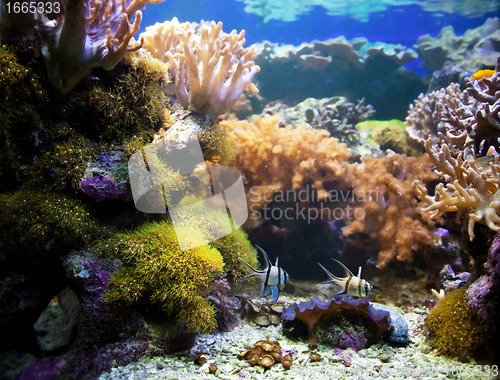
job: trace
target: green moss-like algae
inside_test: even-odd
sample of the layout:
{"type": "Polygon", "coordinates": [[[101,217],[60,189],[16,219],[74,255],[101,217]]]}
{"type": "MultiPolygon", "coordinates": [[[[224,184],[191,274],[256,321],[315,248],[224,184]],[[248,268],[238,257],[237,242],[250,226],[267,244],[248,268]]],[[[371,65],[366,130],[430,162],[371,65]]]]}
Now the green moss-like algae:
{"type": "Polygon", "coordinates": [[[407,137],[406,128],[403,121],[395,119],[383,121],[371,120],[361,122],[356,125],[356,128],[361,131],[371,132],[370,135],[371,139],[380,146],[380,149],[390,149],[397,153],[410,155],[419,157],[423,152],[421,148],[418,148],[412,145],[407,137]]]}
{"type": "MultiPolygon", "coordinates": [[[[113,276],[110,282],[111,287],[107,295],[109,302],[119,302],[131,305],[149,303],[159,306],[167,313],[187,321],[188,329],[209,332],[217,326],[214,308],[206,298],[213,282],[213,274],[221,274],[223,269],[238,274],[243,273],[237,258],[239,257],[257,266],[256,254],[243,231],[238,230],[209,244],[202,243],[211,237],[209,229],[200,228],[186,217],[186,222],[175,226],[170,222],[153,223],[140,227],[133,232],[117,233],[99,245],[104,252],[121,256],[127,263],[125,268],[113,276]],[[198,246],[181,252],[178,244],[178,237],[198,246]]],[[[209,221],[205,225],[211,225],[209,221]]]]}
{"type": "Polygon", "coordinates": [[[193,330],[209,331],[216,327],[215,311],[204,295],[211,288],[213,273],[222,273],[224,264],[220,253],[211,246],[202,244],[189,250],[181,251],[177,242],[177,235],[187,238],[191,243],[202,242],[204,237],[203,231],[195,228],[179,227],[175,230],[170,222],[146,224],[131,233],[118,233],[111,237],[107,242],[102,244],[103,250],[110,253],[119,253],[128,263],[128,267],[112,277],[108,300],[112,302],[122,302],[129,304],[148,302],[159,306],[169,314],[176,314],[178,318],[186,320],[189,328],[193,330]]]}
{"type": "Polygon", "coordinates": [[[469,308],[465,295],[466,288],[459,288],[446,294],[444,298],[440,300],[435,308],[430,311],[426,323],[433,337],[435,337],[438,350],[443,354],[449,356],[463,356],[476,354],[484,337],[484,330],[481,325],[479,317],[475,311],[469,308]]]}
{"type": "Polygon", "coordinates": [[[169,72],[164,63],[144,53],[133,52],[125,56],[121,74],[116,77],[111,86],[105,83],[97,83],[89,94],[89,101],[97,110],[96,114],[99,119],[102,135],[106,139],[113,139],[118,142],[128,141],[131,136],[126,137],[128,132],[132,132],[136,137],[141,137],[146,130],[149,135],[154,135],[154,129],[160,126],[168,119],[170,114],[168,99],[163,87],[170,82],[169,72]]]}
{"type": "Polygon", "coordinates": [[[86,208],[81,203],[62,194],[41,190],[23,189],[11,194],[0,194],[0,246],[6,251],[12,253],[29,250],[35,255],[46,252],[66,249],[71,246],[76,246],[88,243],[97,237],[100,231],[99,225],[86,208]]]}

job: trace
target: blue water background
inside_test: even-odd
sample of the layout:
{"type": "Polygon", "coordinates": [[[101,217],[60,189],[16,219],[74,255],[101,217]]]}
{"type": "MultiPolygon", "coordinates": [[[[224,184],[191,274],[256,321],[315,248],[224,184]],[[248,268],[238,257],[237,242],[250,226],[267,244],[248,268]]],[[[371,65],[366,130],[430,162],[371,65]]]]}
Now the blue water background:
{"type": "MultiPolygon", "coordinates": [[[[389,7],[384,11],[370,14],[370,20],[365,22],[348,17],[327,15],[324,7],[315,7],[313,11],[292,22],[273,20],[264,23],[259,16],[244,11],[245,3],[233,0],[213,0],[205,1],[167,0],[160,4],[149,4],[143,12],[143,20],[141,24],[141,32],[150,25],[177,17],[180,22],[207,20],[222,21],[224,25],[223,30],[229,32],[234,29],[238,31],[245,29],[246,33],[247,45],[268,40],[272,42],[286,43],[296,45],[314,40],[323,40],[343,35],[348,39],[359,37],[366,37],[370,42],[379,41],[401,45],[410,48],[417,42],[418,37],[427,34],[434,36],[438,35],[442,27],[452,25],[457,35],[463,35],[465,31],[482,25],[488,17],[499,17],[497,13],[490,13],[480,17],[470,18],[456,14],[438,13],[431,13],[423,10],[420,6],[416,5],[389,7]]],[[[406,67],[417,71],[422,75],[426,71],[418,68],[421,59],[407,63],[406,67]]]]}

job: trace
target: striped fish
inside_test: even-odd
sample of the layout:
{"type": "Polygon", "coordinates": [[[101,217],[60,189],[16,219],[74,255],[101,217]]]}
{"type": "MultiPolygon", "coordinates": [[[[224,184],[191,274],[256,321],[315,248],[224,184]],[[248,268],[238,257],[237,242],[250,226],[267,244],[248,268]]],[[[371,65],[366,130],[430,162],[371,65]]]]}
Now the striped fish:
{"type": "Polygon", "coordinates": [[[331,279],[325,283],[333,282],[341,286],[342,290],[336,294],[346,294],[350,296],[357,297],[365,297],[373,292],[373,286],[365,280],[361,278],[361,267],[359,267],[358,275],[354,276],[352,272],[343,264],[339,261],[332,258],[332,259],[341,265],[349,276],[341,278],[335,276],[319,263],[318,264],[326,273],[331,279]]]}
{"type": "Polygon", "coordinates": [[[256,246],[263,254],[267,263],[267,267],[263,270],[257,270],[240,258],[238,260],[249,268],[253,273],[235,281],[240,282],[246,280],[252,277],[257,277],[262,281],[261,294],[260,298],[266,297],[272,294],[271,301],[276,302],[279,297],[279,286],[283,285],[289,280],[289,274],[278,266],[278,257],[274,266],[272,265],[267,253],[263,249],[256,245],[256,246]],[[269,285],[269,291],[265,291],[269,285]]]}

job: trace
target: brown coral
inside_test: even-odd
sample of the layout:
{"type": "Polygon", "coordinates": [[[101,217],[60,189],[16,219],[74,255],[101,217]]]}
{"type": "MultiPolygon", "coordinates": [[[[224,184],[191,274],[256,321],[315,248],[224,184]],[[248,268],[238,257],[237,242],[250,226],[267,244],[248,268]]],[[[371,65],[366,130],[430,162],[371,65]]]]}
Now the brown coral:
{"type": "Polygon", "coordinates": [[[418,217],[418,205],[413,193],[412,186],[414,180],[418,179],[426,183],[439,177],[431,171],[432,162],[428,155],[424,155],[420,159],[396,154],[391,151],[387,151],[387,156],[380,158],[375,158],[368,156],[363,156],[361,164],[353,164],[350,169],[350,181],[354,190],[355,198],[362,201],[353,210],[354,218],[343,231],[344,236],[362,232],[369,235],[380,243],[380,248],[377,267],[381,269],[395,258],[401,261],[412,261],[414,252],[433,243],[434,237],[432,233],[418,217]]]}
{"type": "Polygon", "coordinates": [[[229,131],[229,136],[237,152],[235,164],[245,175],[248,201],[251,211],[257,211],[272,200],[274,192],[279,190],[284,191],[290,189],[298,190],[309,184],[312,189],[317,191],[320,198],[329,196],[323,184],[330,181],[342,182],[347,172],[347,159],[351,156],[347,146],[330,137],[327,131],[310,129],[304,124],[295,129],[290,125],[284,128],[279,128],[279,117],[266,115],[262,117],[254,115],[251,123],[247,121],[225,120],[219,124],[229,131]]]}
{"type": "MultiPolygon", "coordinates": [[[[236,152],[235,166],[242,171],[246,180],[247,198],[252,216],[257,220],[258,210],[273,201],[274,194],[282,194],[288,191],[308,188],[315,192],[320,202],[331,199],[331,191],[354,192],[354,200],[350,204],[322,203],[322,212],[330,219],[334,213],[327,207],[345,207],[342,214],[349,222],[343,232],[345,236],[356,233],[366,233],[381,244],[378,267],[382,268],[393,259],[412,261],[415,252],[434,242],[434,236],[422,221],[430,221],[419,216],[417,201],[412,190],[413,180],[419,179],[426,183],[437,179],[438,175],[430,170],[433,161],[426,155],[418,159],[389,151],[383,158],[363,157],[362,163],[349,164],[350,152],[346,145],[329,136],[328,131],[307,129],[305,124],[295,129],[290,126],[279,128],[279,117],[267,115],[263,117],[253,116],[253,122],[229,120],[221,122],[221,126],[227,128],[236,152]]],[[[314,204],[306,207],[319,207],[314,204]]]]}

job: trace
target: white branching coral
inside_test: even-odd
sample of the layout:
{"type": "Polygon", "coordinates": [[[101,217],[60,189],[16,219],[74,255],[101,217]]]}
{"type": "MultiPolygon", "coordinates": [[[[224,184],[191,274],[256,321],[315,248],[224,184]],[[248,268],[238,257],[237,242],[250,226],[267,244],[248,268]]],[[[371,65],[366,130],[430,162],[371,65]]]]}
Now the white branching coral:
{"type": "Polygon", "coordinates": [[[35,13],[41,22],[37,28],[41,43],[42,52],[49,78],[54,87],[58,88],[63,94],[67,93],[82,80],[91,68],[102,67],[107,70],[111,70],[127,52],[138,50],[142,46],[142,42],[129,45],[130,40],[138,30],[142,15],[139,9],[144,9],[147,3],[159,3],[164,0],[77,0],[72,7],[60,13],[56,19],[50,20],[44,13],[35,13]],[[129,21],[135,16],[134,22],[129,21]]]}
{"type": "Polygon", "coordinates": [[[222,113],[229,111],[244,90],[250,93],[255,93],[259,90],[250,82],[252,78],[260,69],[252,60],[257,56],[254,46],[244,48],[245,39],[243,29],[239,34],[234,30],[229,34],[222,32],[222,22],[201,23],[201,25],[186,23],[179,23],[175,17],[172,21],[167,21],[147,28],[145,33],[140,35],[145,41],[144,46],[152,55],[166,63],[172,71],[175,83],[175,94],[180,104],[186,109],[196,112],[206,114],[214,121],[222,113]]]}
{"type": "Polygon", "coordinates": [[[500,164],[498,155],[493,159],[486,157],[477,159],[471,158],[464,160],[462,154],[454,159],[447,145],[443,144],[438,152],[433,150],[430,138],[426,143],[426,149],[447,184],[439,183],[436,187],[434,196],[429,195],[426,188],[421,181],[415,181],[412,186],[416,195],[421,201],[427,202],[427,206],[422,208],[420,212],[429,214],[432,219],[437,219],[442,215],[448,212],[457,212],[456,220],[458,224],[462,215],[469,215],[468,232],[471,241],[474,237],[474,226],[476,222],[484,222],[491,230],[500,231],[500,164]]]}

